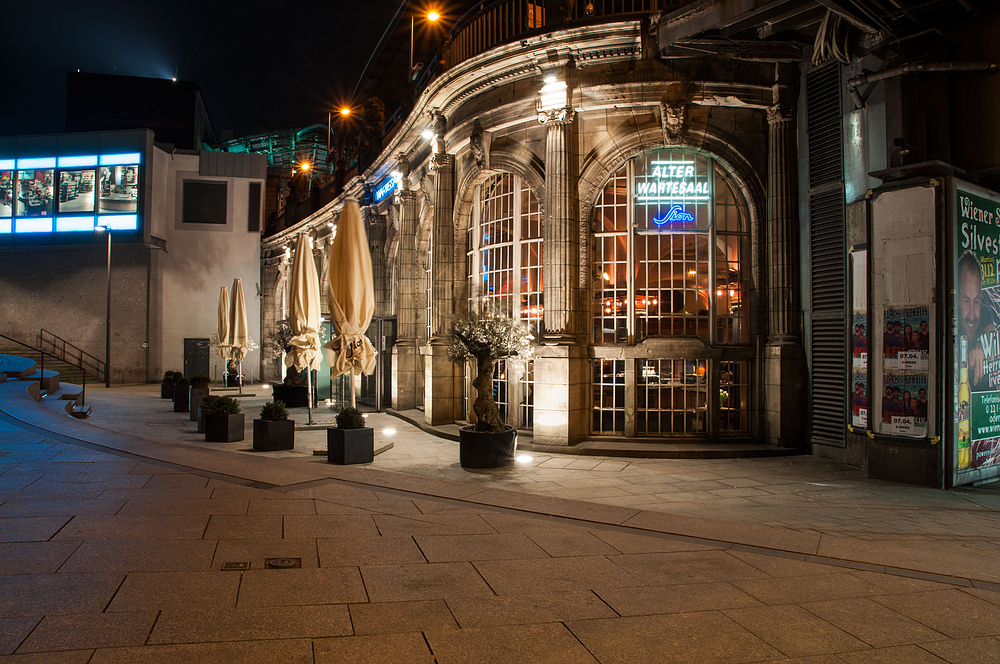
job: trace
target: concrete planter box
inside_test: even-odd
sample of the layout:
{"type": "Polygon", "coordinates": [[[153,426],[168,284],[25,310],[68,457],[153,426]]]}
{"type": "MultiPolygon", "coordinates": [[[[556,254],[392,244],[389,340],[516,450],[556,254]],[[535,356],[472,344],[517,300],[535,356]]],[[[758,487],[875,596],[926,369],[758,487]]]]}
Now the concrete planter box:
{"type": "Polygon", "coordinates": [[[510,464],[514,461],[514,455],[516,448],[517,430],[509,425],[504,432],[486,432],[478,431],[473,427],[464,427],[459,430],[460,442],[460,466],[468,468],[495,468],[510,464]]]}
{"type": "Polygon", "coordinates": [[[294,420],[273,421],[260,419],[253,419],[253,449],[261,451],[274,451],[291,450],[294,446],[294,420]]]}
{"type": "Polygon", "coordinates": [[[189,412],[190,385],[175,383],[173,389],[173,412],[189,412]]]}
{"type": "Polygon", "coordinates": [[[160,395],[162,399],[173,399],[173,390],[175,384],[173,380],[163,380],[161,383],[161,395],[160,395]]]}
{"type": "Polygon", "coordinates": [[[245,414],[241,413],[231,415],[214,413],[203,413],[203,428],[207,442],[235,442],[244,440],[245,414]]]}
{"type": "Polygon", "coordinates": [[[191,421],[197,421],[199,418],[199,411],[203,399],[209,395],[209,388],[196,388],[192,387],[190,390],[190,407],[189,409],[191,421]]]}
{"type": "Polygon", "coordinates": [[[335,428],[327,429],[328,457],[328,462],[344,465],[366,463],[372,463],[374,456],[374,429],[368,427],[356,429],[341,429],[335,428]]]}

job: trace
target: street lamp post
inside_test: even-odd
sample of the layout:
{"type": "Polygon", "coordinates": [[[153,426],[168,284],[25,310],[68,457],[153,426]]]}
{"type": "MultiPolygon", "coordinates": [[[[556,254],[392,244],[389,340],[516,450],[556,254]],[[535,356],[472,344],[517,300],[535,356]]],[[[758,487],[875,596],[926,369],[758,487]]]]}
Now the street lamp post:
{"type": "MultiPolygon", "coordinates": [[[[332,118],[333,110],[328,110],[328,127],[327,142],[326,163],[327,173],[328,175],[333,172],[330,167],[330,154],[331,146],[332,124],[332,118]]],[[[348,116],[351,112],[350,107],[341,107],[338,112],[344,117],[348,116]]],[[[343,133],[343,125],[341,128],[341,133],[343,133]]]]}
{"type": "MultiPolygon", "coordinates": [[[[422,62],[414,64],[413,58],[414,50],[415,18],[416,14],[411,14],[411,27],[410,56],[409,63],[410,65],[411,79],[415,79],[417,74],[424,66],[422,62]]],[[[432,10],[427,12],[424,16],[426,20],[432,23],[437,21],[441,15],[436,11],[432,10]]]]}
{"type": "Polygon", "coordinates": [[[112,238],[111,227],[108,225],[101,226],[95,228],[107,234],[107,291],[106,314],[106,350],[105,373],[105,382],[106,388],[110,388],[111,384],[110,377],[110,365],[111,351],[110,347],[111,337],[111,262],[112,238]]]}

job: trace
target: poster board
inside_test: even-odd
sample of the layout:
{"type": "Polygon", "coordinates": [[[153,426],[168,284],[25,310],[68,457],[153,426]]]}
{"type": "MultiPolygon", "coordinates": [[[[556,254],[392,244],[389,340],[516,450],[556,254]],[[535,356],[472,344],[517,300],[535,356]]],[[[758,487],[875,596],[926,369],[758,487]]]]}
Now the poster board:
{"type": "Polygon", "coordinates": [[[851,410],[849,420],[851,430],[866,430],[869,424],[868,414],[869,408],[868,361],[870,350],[868,335],[868,250],[853,246],[850,253],[851,287],[851,377],[848,402],[851,410]]]}
{"type": "Polygon", "coordinates": [[[935,358],[938,348],[936,324],[935,286],[937,277],[936,256],[936,210],[938,191],[934,186],[919,186],[882,192],[873,199],[871,207],[871,296],[868,364],[872,385],[869,391],[868,426],[874,433],[888,436],[924,439],[930,442],[938,425],[934,416],[937,395],[933,389],[935,358]]]}

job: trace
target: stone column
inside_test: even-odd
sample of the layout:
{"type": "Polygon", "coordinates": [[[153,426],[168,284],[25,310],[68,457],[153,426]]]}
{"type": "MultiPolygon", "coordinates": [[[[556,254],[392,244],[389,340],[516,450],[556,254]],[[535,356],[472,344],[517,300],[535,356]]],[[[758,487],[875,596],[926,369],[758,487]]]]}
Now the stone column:
{"type": "Polygon", "coordinates": [[[579,280],[579,225],[576,220],[575,175],[572,171],[572,123],[575,115],[572,109],[566,108],[538,113],[538,121],[546,126],[544,219],[543,239],[544,335],[534,361],[534,413],[533,438],[538,444],[567,445],[582,439],[589,430],[587,401],[587,362],[584,351],[578,342],[579,325],[576,309],[577,284],[579,280]]]}
{"type": "Polygon", "coordinates": [[[768,157],[766,247],[766,298],[768,310],[768,334],[765,347],[764,370],[765,385],[764,406],[765,413],[764,434],[769,443],[792,447],[807,444],[802,438],[803,423],[804,361],[800,329],[801,310],[798,283],[798,223],[796,165],[796,131],[794,108],[781,98],[790,96],[788,87],[775,85],[776,104],[768,109],[768,157]]]}
{"type": "Polygon", "coordinates": [[[423,289],[423,269],[417,253],[416,242],[419,208],[416,192],[404,190],[395,194],[400,202],[400,236],[398,259],[397,341],[393,348],[392,369],[392,393],[393,407],[398,410],[408,410],[416,407],[418,399],[417,391],[422,385],[419,374],[423,369],[417,341],[421,336],[418,327],[418,303],[423,299],[417,297],[423,289]]]}
{"type": "MultiPolygon", "coordinates": [[[[450,345],[450,328],[454,311],[455,275],[455,231],[453,215],[454,201],[454,155],[440,152],[433,156],[433,165],[436,172],[433,216],[432,311],[431,330],[432,336],[425,360],[425,421],[432,425],[447,424],[453,422],[460,410],[459,406],[462,393],[459,375],[455,365],[447,356],[447,350],[450,345]]],[[[443,139],[439,143],[443,148],[443,139]]]]}

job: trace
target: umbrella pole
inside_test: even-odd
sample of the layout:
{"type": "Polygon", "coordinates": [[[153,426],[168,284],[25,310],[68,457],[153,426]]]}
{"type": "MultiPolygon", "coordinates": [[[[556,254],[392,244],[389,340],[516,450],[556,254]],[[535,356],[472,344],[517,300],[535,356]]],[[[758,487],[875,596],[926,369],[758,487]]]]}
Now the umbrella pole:
{"type": "Polygon", "coordinates": [[[239,388],[241,396],[243,392],[243,386],[242,363],[241,359],[238,363],[239,388]]]}
{"type": "Polygon", "coordinates": [[[308,421],[309,426],[313,424],[312,417],[313,400],[312,395],[312,388],[311,369],[307,367],[307,399],[308,421]]]}
{"type": "Polygon", "coordinates": [[[355,384],[353,370],[349,374],[351,390],[350,389],[351,395],[351,407],[356,408],[355,384]]]}

